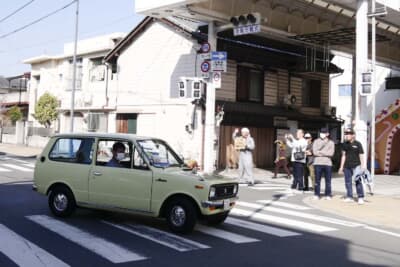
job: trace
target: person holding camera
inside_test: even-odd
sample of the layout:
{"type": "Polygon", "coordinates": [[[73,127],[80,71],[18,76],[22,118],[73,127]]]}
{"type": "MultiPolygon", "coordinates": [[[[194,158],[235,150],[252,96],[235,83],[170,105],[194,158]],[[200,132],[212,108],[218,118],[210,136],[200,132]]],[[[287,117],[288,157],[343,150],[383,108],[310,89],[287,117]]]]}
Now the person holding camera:
{"type": "Polygon", "coordinates": [[[304,167],[306,163],[306,156],[305,152],[307,147],[307,142],[304,137],[304,132],[302,129],[298,129],[296,133],[296,138],[294,138],[292,134],[285,134],[286,144],[292,149],[291,156],[291,160],[293,168],[293,182],[291,186],[292,189],[297,189],[302,192],[304,186],[303,183],[304,167]]]}

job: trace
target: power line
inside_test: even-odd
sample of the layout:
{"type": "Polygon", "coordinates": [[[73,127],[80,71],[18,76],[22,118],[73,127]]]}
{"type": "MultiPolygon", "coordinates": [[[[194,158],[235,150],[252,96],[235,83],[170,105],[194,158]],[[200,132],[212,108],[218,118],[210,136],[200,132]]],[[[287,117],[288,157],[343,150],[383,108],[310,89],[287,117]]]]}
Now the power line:
{"type": "Polygon", "coordinates": [[[49,17],[65,9],[70,6],[76,2],[76,0],[73,0],[68,4],[38,19],[30,23],[19,28],[8,33],[4,34],[0,36],[0,39],[2,39],[27,28],[49,17]]]}
{"type": "Polygon", "coordinates": [[[36,0],[32,0],[28,2],[13,12],[7,16],[1,19],[0,22],[0,23],[4,21],[20,11],[30,4],[36,0]]]}

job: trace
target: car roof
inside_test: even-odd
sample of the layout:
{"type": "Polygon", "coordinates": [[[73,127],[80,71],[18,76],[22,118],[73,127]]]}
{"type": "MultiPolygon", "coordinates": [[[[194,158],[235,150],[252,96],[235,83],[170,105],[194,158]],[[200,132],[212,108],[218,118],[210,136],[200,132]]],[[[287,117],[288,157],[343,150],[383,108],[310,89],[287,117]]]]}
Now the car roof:
{"type": "Polygon", "coordinates": [[[86,137],[101,138],[122,139],[136,140],[151,139],[159,139],[146,136],[139,136],[134,134],[120,133],[93,132],[94,133],[85,132],[81,132],[83,133],[59,133],[52,136],[55,137],[86,137]]]}

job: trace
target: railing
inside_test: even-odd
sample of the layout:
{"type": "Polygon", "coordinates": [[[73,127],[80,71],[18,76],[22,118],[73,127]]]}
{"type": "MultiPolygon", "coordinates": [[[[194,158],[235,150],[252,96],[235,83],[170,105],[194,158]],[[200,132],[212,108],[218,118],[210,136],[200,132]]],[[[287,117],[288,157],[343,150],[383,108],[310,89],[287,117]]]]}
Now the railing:
{"type": "Polygon", "coordinates": [[[7,127],[2,127],[2,134],[16,134],[16,127],[6,126],[7,127]]]}

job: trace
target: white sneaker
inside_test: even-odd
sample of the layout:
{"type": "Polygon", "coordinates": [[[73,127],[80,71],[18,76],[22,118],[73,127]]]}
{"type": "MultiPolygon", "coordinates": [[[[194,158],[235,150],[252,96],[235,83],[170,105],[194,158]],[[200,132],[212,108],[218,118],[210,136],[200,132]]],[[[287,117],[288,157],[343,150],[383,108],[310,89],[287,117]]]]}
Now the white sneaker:
{"type": "Polygon", "coordinates": [[[313,198],[313,200],[319,200],[321,198],[318,196],[314,195],[313,198]]]}
{"type": "Polygon", "coordinates": [[[355,201],[351,198],[346,198],[342,201],[347,202],[353,202],[355,201]]]}
{"type": "Polygon", "coordinates": [[[359,198],[358,200],[358,204],[362,205],[363,203],[364,205],[364,201],[363,198],[359,198]]]}
{"type": "Polygon", "coordinates": [[[333,199],[329,196],[325,197],[326,200],[330,200],[333,199]]]}

